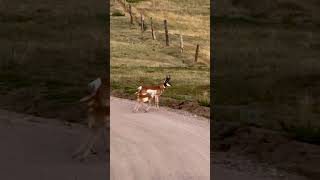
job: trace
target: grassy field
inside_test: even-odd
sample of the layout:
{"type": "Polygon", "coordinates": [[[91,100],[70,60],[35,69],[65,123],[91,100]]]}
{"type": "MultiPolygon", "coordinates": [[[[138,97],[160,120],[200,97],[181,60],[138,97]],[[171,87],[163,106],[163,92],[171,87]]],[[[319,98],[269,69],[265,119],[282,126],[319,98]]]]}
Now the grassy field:
{"type": "MultiPolygon", "coordinates": [[[[140,1],[137,3],[131,3],[135,17],[138,18],[138,12],[143,12],[145,16],[145,21],[148,28],[142,33],[137,22],[133,25],[130,24],[129,14],[125,12],[123,7],[118,1],[111,3],[111,61],[111,78],[112,94],[118,96],[133,99],[136,91],[137,87],[143,84],[155,85],[160,84],[167,74],[170,74],[173,87],[170,87],[164,94],[159,104],[169,105],[176,102],[191,102],[195,103],[199,106],[206,107],[210,105],[210,65],[210,28],[209,20],[210,14],[209,7],[209,1],[203,0],[196,3],[176,1],[161,1],[140,1]],[[170,46],[166,46],[163,25],[163,19],[167,19],[169,32],[170,46]],[[150,17],[152,17],[157,39],[152,41],[150,26],[150,17]],[[198,62],[193,64],[196,47],[196,43],[200,45],[200,50],[198,62]],[[180,54],[180,33],[183,33],[184,47],[184,52],[180,54]]],[[[206,112],[205,116],[209,116],[209,111],[206,112]]]]}
{"type": "MultiPolygon", "coordinates": [[[[320,122],[318,121],[320,113],[319,102],[320,104],[320,85],[319,80],[320,65],[319,61],[320,51],[320,34],[316,19],[310,25],[310,21],[300,24],[302,22],[284,21],[278,22],[271,18],[249,18],[245,16],[223,16],[219,13],[213,25],[217,27],[215,44],[216,48],[216,54],[215,71],[213,83],[215,88],[215,119],[218,121],[229,121],[247,124],[253,124],[256,126],[288,132],[296,138],[307,142],[316,143],[320,143],[320,122]]],[[[296,7],[302,4],[309,8],[308,3],[297,2],[296,7]]],[[[292,12],[304,9],[304,8],[291,8],[292,12]]],[[[280,16],[277,18],[284,18],[288,16],[280,16]]],[[[306,14],[310,12],[316,12],[306,10],[306,14]]],[[[283,4],[278,7],[284,8],[283,4]]],[[[313,8],[317,6],[309,6],[313,8]]]]}
{"type": "Polygon", "coordinates": [[[34,1],[28,0],[18,1],[14,0],[12,1],[3,1],[0,6],[1,12],[0,47],[0,108],[2,108],[41,116],[57,118],[73,121],[78,121],[84,118],[82,109],[78,101],[82,97],[86,94],[86,87],[88,82],[94,79],[105,71],[105,67],[107,55],[105,39],[106,20],[107,16],[106,9],[101,2],[94,4],[90,1],[78,1],[70,0],[62,2],[60,1],[34,1]]]}

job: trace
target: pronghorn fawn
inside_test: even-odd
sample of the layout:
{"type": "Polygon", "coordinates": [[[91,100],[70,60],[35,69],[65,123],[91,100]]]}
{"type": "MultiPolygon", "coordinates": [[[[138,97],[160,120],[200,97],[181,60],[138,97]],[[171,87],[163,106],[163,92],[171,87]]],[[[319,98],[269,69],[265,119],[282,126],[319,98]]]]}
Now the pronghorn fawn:
{"type": "MultiPolygon", "coordinates": [[[[87,138],[76,151],[73,155],[73,158],[83,160],[85,160],[90,153],[94,152],[94,148],[95,144],[98,139],[98,137],[103,135],[103,131],[108,132],[110,129],[110,121],[109,100],[110,94],[109,96],[110,89],[109,84],[106,78],[99,78],[89,84],[89,87],[91,87],[91,94],[81,99],[80,102],[87,103],[87,112],[88,126],[90,131],[87,138]]],[[[105,135],[103,140],[107,141],[109,137],[105,135]]],[[[108,146],[107,142],[104,143],[108,146]]]]}
{"type": "Polygon", "coordinates": [[[133,112],[138,112],[139,108],[146,102],[147,102],[150,104],[144,109],[146,113],[149,109],[151,105],[152,100],[154,99],[150,94],[146,93],[143,94],[143,93],[136,92],[135,94],[137,95],[137,102],[135,106],[134,107],[133,112]]]}
{"type": "MultiPolygon", "coordinates": [[[[167,86],[168,87],[173,86],[170,83],[170,76],[166,76],[166,77],[160,85],[154,86],[139,86],[138,88],[138,92],[136,93],[143,95],[149,94],[152,100],[153,99],[154,99],[157,110],[159,110],[159,98],[165,90],[167,86]]],[[[150,100],[149,103],[151,103],[150,100]]]]}

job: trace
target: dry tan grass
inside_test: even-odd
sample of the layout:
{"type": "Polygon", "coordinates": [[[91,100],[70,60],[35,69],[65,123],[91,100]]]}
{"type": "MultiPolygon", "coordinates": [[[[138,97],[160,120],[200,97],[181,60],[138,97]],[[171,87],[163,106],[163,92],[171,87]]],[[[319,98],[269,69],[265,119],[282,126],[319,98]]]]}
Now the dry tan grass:
{"type": "Polygon", "coordinates": [[[204,0],[200,2],[170,1],[158,1],[151,3],[152,2],[146,3],[141,3],[136,6],[138,10],[143,12],[147,17],[152,17],[156,21],[156,25],[162,25],[164,19],[167,19],[169,23],[172,30],[170,30],[172,34],[178,34],[182,33],[189,36],[198,37],[210,40],[210,12],[208,8],[210,7],[209,1],[204,0]],[[208,10],[206,11],[202,9],[208,10]]]}
{"type": "MultiPolygon", "coordinates": [[[[114,94],[121,95],[125,97],[134,98],[134,93],[140,84],[159,84],[166,74],[171,74],[173,86],[164,95],[165,98],[171,98],[180,101],[193,101],[205,106],[209,105],[210,92],[209,91],[210,84],[209,73],[210,54],[209,23],[209,10],[204,14],[198,14],[198,11],[201,7],[192,6],[188,7],[186,2],[172,1],[143,1],[136,4],[132,4],[135,16],[139,19],[139,12],[143,12],[146,17],[145,20],[148,27],[147,31],[142,33],[136,21],[134,25],[130,25],[128,12],[125,17],[111,16],[111,82],[114,94]],[[165,46],[164,37],[164,30],[159,28],[163,28],[163,17],[167,17],[169,23],[170,47],[165,46]],[[152,40],[149,19],[152,16],[156,32],[157,40],[152,40]],[[200,50],[198,63],[193,65],[193,62],[196,48],[196,44],[200,44],[200,50]],[[179,33],[183,33],[184,43],[184,54],[180,53],[179,45],[180,41],[179,33]],[[183,8],[188,10],[181,14],[183,8]],[[199,23],[194,26],[193,21],[199,23]],[[197,29],[197,25],[204,26],[197,29]],[[153,12],[155,6],[158,10],[153,12]],[[152,3],[156,3],[154,7],[152,3]],[[164,9],[167,9],[167,14],[164,9]]],[[[118,10],[121,4],[117,3],[113,5],[114,10],[118,10]]]]}

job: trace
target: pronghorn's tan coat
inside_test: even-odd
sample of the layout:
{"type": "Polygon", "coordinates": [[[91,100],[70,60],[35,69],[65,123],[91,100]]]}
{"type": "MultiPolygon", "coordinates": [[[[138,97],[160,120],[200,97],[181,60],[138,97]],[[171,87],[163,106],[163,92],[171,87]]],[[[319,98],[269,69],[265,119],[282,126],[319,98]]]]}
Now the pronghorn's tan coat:
{"type": "Polygon", "coordinates": [[[161,84],[157,86],[139,86],[138,88],[138,92],[135,92],[141,95],[149,94],[151,97],[151,99],[154,99],[155,103],[157,109],[159,109],[159,98],[165,90],[167,86],[168,87],[172,86],[169,81],[170,81],[170,76],[167,76],[161,84]]]}

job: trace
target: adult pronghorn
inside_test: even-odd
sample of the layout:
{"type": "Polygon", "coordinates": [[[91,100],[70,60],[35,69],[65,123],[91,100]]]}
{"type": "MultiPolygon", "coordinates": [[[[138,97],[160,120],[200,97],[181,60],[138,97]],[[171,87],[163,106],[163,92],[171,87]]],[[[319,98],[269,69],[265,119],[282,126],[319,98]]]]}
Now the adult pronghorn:
{"type": "MultiPolygon", "coordinates": [[[[110,119],[110,113],[109,109],[110,87],[107,78],[98,78],[87,85],[90,87],[91,94],[81,99],[80,102],[87,102],[87,112],[88,126],[90,130],[89,134],[86,140],[77,150],[73,155],[73,158],[77,158],[83,161],[93,150],[93,148],[99,136],[104,131],[109,131],[110,127],[109,125],[110,119]]],[[[104,136],[104,140],[109,140],[108,136],[104,136]]],[[[108,143],[106,142],[106,143],[108,147],[108,143]]]]}
{"type": "MultiPolygon", "coordinates": [[[[170,74],[169,76],[167,75],[166,77],[160,85],[154,86],[139,86],[138,88],[138,92],[136,92],[142,96],[148,94],[151,96],[151,101],[154,97],[155,104],[157,109],[159,110],[159,98],[165,90],[167,86],[168,87],[173,86],[170,83],[170,74]]],[[[150,101],[149,102],[150,104],[150,101]]]]}

